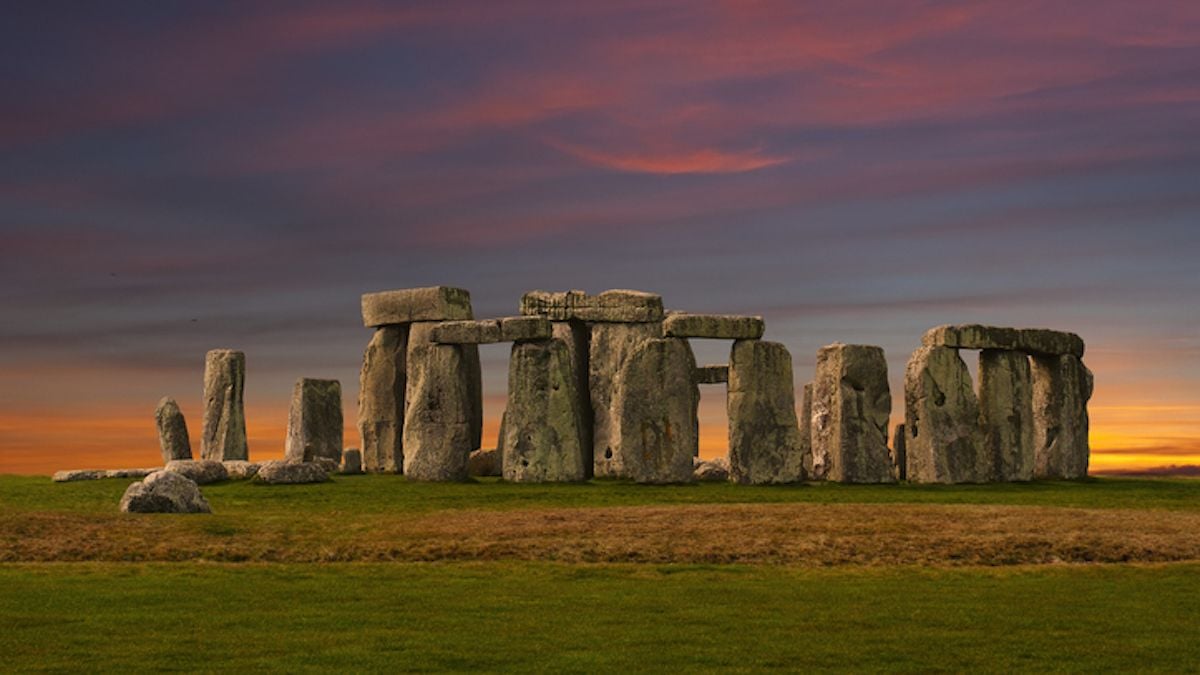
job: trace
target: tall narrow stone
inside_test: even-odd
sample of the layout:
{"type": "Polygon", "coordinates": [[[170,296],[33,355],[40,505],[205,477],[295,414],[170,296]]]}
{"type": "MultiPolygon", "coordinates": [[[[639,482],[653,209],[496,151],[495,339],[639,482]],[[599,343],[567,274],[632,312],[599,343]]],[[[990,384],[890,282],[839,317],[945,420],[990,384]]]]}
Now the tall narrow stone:
{"type": "Polygon", "coordinates": [[[851,483],[884,483],[893,481],[892,460],[888,445],[888,428],[891,409],[891,400],[886,361],[883,350],[877,346],[837,344],[819,349],[813,385],[813,401],[812,442],[814,454],[828,458],[827,480],[851,483]]]}
{"type": "Polygon", "coordinates": [[[220,349],[209,351],[206,355],[204,383],[204,411],[202,424],[201,457],[206,460],[248,460],[248,449],[246,436],[244,404],[245,356],[241,351],[220,349]]]}
{"type": "Polygon", "coordinates": [[[930,483],[984,482],[990,471],[989,457],[982,451],[982,441],[979,429],[979,407],[967,367],[955,349],[938,346],[924,346],[915,351],[906,366],[905,383],[905,412],[907,477],[910,482],[930,483]]]}
{"type": "Polygon", "coordinates": [[[813,386],[811,382],[805,384],[802,391],[801,413],[799,419],[799,441],[804,457],[804,477],[808,480],[825,480],[828,468],[828,457],[823,456],[819,463],[813,450],[812,441],[812,418],[813,386]]]}
{"type": "Polygon", "coordinates": [[[185,419],[176,401],[170,397],[164,397],[158,404],[155,414],[161,452],[164,464],[173,460],[192,460],[192,455],[189,437],[185,419]]]}
{"type": "MultiPolygon", "coordinates": [[[[464,404],[467,412],[469,442],[472,446],[472,450],[479,449],[482,445],[483,412],[482,401],[482,381],[481,364],[478,346],[473,344],[463,344],[459,345],[443,345],[457,348],[460,355],[466,384],[464,404]]],[[[410,325],[408,342],[409,346],[408,358],[410,371],[414,345],[429,344],[434,342],[433,338],[441,322],[415,322],[410,325]]]]}
{"type": "Polygon", "coordinates": [[[906,439],[905,424],[901,423],[896,425],[893,434],[892,454],[893,468],[893,475],[899,481],[907,481],[906,439]]]}
{"type": "Polygon", "coordinates": [[[575,389],[580,408],[581,435],[581,448],[585,463],[585,478],[592,478],[594,471],[593,432],[593,410],[590,399],[589,376],[589,350],[591,330],[584,322],[576,320],[558,321],[552,323],[552,334],[555,339],[561,341],[568,351],[573,378],[575,379],[575,389]]]}
{"type": "Polygon", "coordinates": [[[990,474],[987,480],[1004,482],[1032,480],[1034,471],[1034,444],[1033,403],[1029,357],[1021,352],[991,349],[980,352],[978,393],[984,450],[990,461],[990,474]]]}
{"type": "Polygon", "coordinates": [[[571,359],[571,352],[566,343],[560,340],[517,342],[512,347],[509,370],[508,404],[505,412],[502,469],[504,479],[513,482],[567,482],[585,480],[587,471],[583,448],[582,403],[577,391],[578,381],[571,359]]]}
{"type": "Polygon", "coordinates": [[[696,364],[691,347],[685,339],[665,339],[654,338],[645,341],[630,353],[619,373],[614,407],[619,414],[611,444],[620,474],[642,483],[674,483],[691,481],[693,476],[693,457],[698,454],[698,420],[699,389],[693,377],[696,364]]]}
{"type": "Polygon", "coordinates": [[[789,483],[803,481],[806,458],[795,408],[795,395],[790,352],[779,343],[750,340],[737,340],[731,349],[727,403],[729,426],[729,444],[730,480],[746,484],[789,483]]]}
{"type": "Polygon", "coordinates": [[[624,477],[623,462],[617,451],[615,439],[619,417],[615,404],[617,378],[630,354],[647,341],[661,337],[661,323],[596,323],[591,328],[588,363],[589,371],[589,391],[593,417],[594,476],[599,477],[624,477]]]}
{"type": "Polygon", "coordinates": [[[341,385],[337,380],[299,378],[294,387],[289,412],[289,419],[285,447],[285,459],[294,462],[314,462],[324,459],[336,466],[341,466],[344,434],[341,385]]]}
{"type": "Polygon", "coordinates": [[[1035,463],[1034,473],[1037,478],[1060,479],[1075,479],[1087,476],[1090,450],[1088,438],[1089,425],[1087,403],[1092,394],[1092,374],[1074,355],[1036,357],[1032,358],[1032,375],[1035,463]]]}
{"type": "Polygon", "coordinates": [[[391,325],[377,328],[365,351],[360,376],[360,387],[358,403],[358,424],[361,437],[363,468],[369,472],[401,473],[403,469],[403,446],[402,441],[406,379],[406,357],[409,330],[407,325],[391,325]]]}
{"type": "Polygon", "coordinates": [[[479,354],[472,346],[435,344],[428,340],[428,325],[412,324],[407,360],[406,410],[403,429],[404,473],[411,480],[436,481],[466,480],[469,454],[478,447],[479,437],[476,413],[480,388],[478,381],[477,357],[473,362],[468,353],[479,354]]]}

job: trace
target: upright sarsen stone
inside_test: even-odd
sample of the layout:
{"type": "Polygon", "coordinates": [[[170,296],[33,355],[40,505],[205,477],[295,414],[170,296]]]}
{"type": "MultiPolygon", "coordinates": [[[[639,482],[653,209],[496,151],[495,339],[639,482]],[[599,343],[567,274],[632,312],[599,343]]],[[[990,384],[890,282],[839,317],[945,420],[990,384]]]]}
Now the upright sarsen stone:
{"type": "Polygon", "coordinates": [[[906,476],[910,482],[943,483],[983,482],[990,473],[990,459],[983,451],[979,428],[979,407],[967,367],[955,349],[938,346],[924,346],[915,351],[906,366],[905,382],[906,476]]]}
{"type": "MultiPolygon", "coordinates": [[[[472,446],[472,450],[479,449],[482,445],[483,412],[482,403],[482,384],[481,363],[477,344],[460,344],[458,345],[441,345],[457,348],[465,373],[466,392],[464,401],[469,427],[469,442],[472,446]]],[[[407,357],[409,371],[413,369],[414,347],[423,344],[430,344],[435,342],[433,338],[442,322],[415,322],[410,324],[408,339],[409,349],[407,357]]]]}
{"type": "Polygon", "coordinates": [[[189,437],[185,419],[176,401],[170,397],[165,397],[159,401],[155,414],[161,452],[164,464],[173,460],[192,460],[192,455],[189,437]]]}
{"type": "Polygon", "coordinates": [[[565,482],[586,480],[587,470],[583,448],[582,402],[577,391],[578,380],[572,366],[570,350],[563,340],[545,340],[514,343],[509,368],[508,402],[504,417],[504,431],[502,473],[505,480],[515,482],[565,482]]]}
{"type": "Polygon", "coordinates": [[[206,355],[204,383],[204,408],[201,459],[218,461],[229,460],[248,460],[244,405],[245,355],[240,351],[221,349],[209,351],[206,355]]]}
{"type": "Polygon", "coordinates": [[[829,464],[827,456],[822,456],[819,461],[813,450],[812,441],[812,419],[813,383],[808,383],[803,386],[802,394],[801,411],[799,419],[799,440],[804,458],[804,477],[808,480],[825,480],[829,464]]]}
{"type": "Polygon", "coordinates": [[[474,346],[436,344],[428,341],[428,334],[420,335],[417,327],[423,324],[413,324],[407,359],[406,409],[403,429],[404,473],[411,480],[434,481],[466,480],[469,454],[478,447],[479,435],[474,406],[478,405],[478,358],[473,361],[467,356],[474,346]]]}
{"type": "Polygon", "coordinates": [[[746,484],[789,483],[803,481],[806,459],[795,409],[795,395],[790,352],[781,344],[754,340],[738,340],[731,349],[727,403],[729,426],[729,446],[730,480],[746,484]]]}
{"type": "Polygon", "coordinates": [[[885,483],[894,481],[891,455],[888,445],[888,428],[891,409],[891,400],[886,361],[882,348],[874,346],[836,343],[819,349],[813,385],[812,445],[814,454],[828,459],[827,480],[851,483],[885,483]]]}
{"type": "Polygon", "coordinates": [[[566,347],[572,373],[575,380],[575,390],[580,408],[581,436],[581,448],[585,463],[585,478],[592,478],[594,471],[593,431],[593,410],[590,398],[589,374],[590,328],[582,321],[572,320],[552,322],[552,336],[566,347]]]}
{"type": "Polygon", "coordinates": [[[618,432],[619,413],[615,408],[617,378],[630,354],[646,342],[661,336],[661,323],[598,323],[591,326],[588,363],[590,402],[592,406],[594,470],[595,477],[624,477],[623,459],[619,454],[615,437],[618,432]]]}
{"type": "Polygon", "coordinates": [[[358,403],[358,423],[362,445],[362,460],[364,471],[399,473],[403,470],[403,448],[402,439],[406,382],[406,357],[409,330],[407,324],[377,328],[364,353],[358,403]]]}
{"type": "Polygon", "coordinates": [[[630,353],[619,374],[614,405],[618,415],[613,443],[621,474],[641,483],[678,483],[691,481],[693,476],[693,457],[698,454],[698,432],[697,411],[700,392],[694,378],[696,362],[687,340],[653,338],[643,342],[630,353]]]}
{"type": "Polygon", "coordinates": [[[982,350],[979,362],[979,400],[983,450],[990,460],[990,473],[985,479],[999,482],[1028,481],[1033,478],[1034,462],[1033,403],[1029,357],[1021,352],[1002,350],[982,350]]]}
{"type": "Polygon", "coordinates": [[[323,459],[331,461],[335,466],[341,466],[344,436],[341,387],[339,381],[305,378],[300,378],[294,386],[289,413],[289,420],[285,445],[285,459],[294,462],[317,462],[323,459]]]}
{"type": "Polygon", "coordinates": [[[1089,425],[1087,403],[1092,394],[1092,374],[1075,355],[1035,356],[1032,360],[1032,375],[1035,465],[1034,474],[1037,478],[1060,479],[1073,479],[1085,477],[1088,469],[1090,450],[1088,438],[1089,425]]]}

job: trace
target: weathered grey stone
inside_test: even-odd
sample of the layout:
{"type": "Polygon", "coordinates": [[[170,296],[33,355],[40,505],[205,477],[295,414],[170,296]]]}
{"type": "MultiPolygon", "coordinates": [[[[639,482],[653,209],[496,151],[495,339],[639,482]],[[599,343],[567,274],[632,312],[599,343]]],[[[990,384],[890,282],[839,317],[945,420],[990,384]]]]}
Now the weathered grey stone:
{"type": "Polygon", "coordinates": [[[480,410],[478,372],[472,366],[469,355],[476,348],[472,345],[442,345],[430,343],[423,324],[413,324],[407,360],[408,364],[405,419],[403,436],[404,454],[404,472],[410,480],[433,481],[465,480],[467,476],[467,463],[470,453],[477,448],[479,439],[474,420],[476,410],[480,410]]]}
{"type": "Polygon", "coordinates": [[[144,480],[131,484],[122,496],[119,507],[120,511],[132,513],[211,513],[211,506],[201,493],[196,482],[178,473],[168,470],[161,470],[148,475],[144,480]]]}
{"type": "Polygon", "coordinates": [[[621,461],[617,454],[615,437],[620,416],[615,407],[617,378],[630,354],[647,340],[661,337],[661,323],[598,323],[591,326],[588,363],[589,375],[588,383],[590,403],[592,408],[594,473],[595,477],[616,478],[623,477],[621,461]]]}
{"type": "Polygon", "coordinates": [[[677,313],[669,313],[665,317],[663,325],[664,337],[724,339],[760,339],[764,331],[764,323],[761,317],[749,316],[677,313]]]}
{"type": "Polygon", "coordinates": [[[472,452],[468,460],[468,475],[474,477],[497,477],[502,475],[502,455],[497,449],[480,449],[472,452]]]}
{"type": "Polygon", "coordinates": [[[944,325],[927,330],[922,339],[923,345],[982,350],[989,349],[1024,352],[1029,354],[1048,355],[1070,354],[1082,359],[1085,347],[1083,341],[1077,334],[1043,329],[1019,329],[969,324],[965,325],[944,325]]]}
{"type": "Polygon", "coordinates": [[[1028,481],[1033,478],[1034,463],[1032,390],[1029,357],[1023,352],[1000,350],[984,350],[980,353],[978,395],[980,410],[980,419],[984,453],[990,458],[990,473],[987,480],[1001,482],[1028,481]]]}
{"type": "Polygon", "coordinates": [[[201,459],[219,462],[223,460],[248,460],[244,405],[245,355],[240,351],[220,349],[209,351],[206,355],[204,383],[204,408],[201,459]]]}
{"type": "Polygon", "coordinates": [[[124,479],[133,478],[143,478],[163,469],[160,467],[152,468],[132,468],[108,470],[104,472],[104,478],[124,479]]]}
{"type": "Polygon", "coordinates": [[[238,460],[222,462],[226,470],[229,480],[246,480],[254,477],[260,467],[260,463],[238,460]]]}
{"type": "Polygon", "coordinates": [[[202,485],[229,479],[228,470],[221,461],[211,460],[174,460],[166,464],[165,470],[176,472],[202,485]]]}
{"type": "Polygon", "coordinates": [[[1032,378],[1035,463],[1034,472],[1035,478],[1056,479],[1075,479],[1087,476],[1090,453],[1088,434],[1089,426],[1087,403],[1092,394],[1093,376],[1077,357],[1069,355],[1054,357],[1035,356],[1032,360],[1032,378]]]}
{"type": "Polygon", "coordinates": [[[362,458],[361,451],[356,448],[346,448],[342,455],[342,463],[340,469],[340,473],[350,475],[359,474],[363,474],[362,458]]]}
{"type": "Polygon", "coordinates": [[[608,290],[594,296],[574,290],[565,292],[530,291],[521,298],[520,311],[521,315],[539,315],[555,321],[577,320],[589,322],[615,322],[619,323],[660,322],[664,315],[662,297],[656,294],[630,290],[608,290]]]}
{"type": "Polygon", "coordinates": [[[254,479],[257,482],[269,484],[300,484],[325,482],[328,478],[328,471],[318,462],[292,462],[275,460],[262,463],[254,479]]]}
{"type": "Polygon", "coordinates": [[[906,435],[904,423],[896,424],[893,434],[892,456],[893,468],[893,474],[897,481],[907,481],[906,435]]]}
{"type": "Polygon", "coordinates": [[[540,340],[550,339],[553,335],[553,329],[550,321],[544,317],[538,316],[518,316],[516,317],[507,317],[500,319],[500,325],[501,341],[512,342],[540,340]]]}
{"type": "Polygon", "coordinates": [[[706,482],[725,482],[729,480],[730,472],[730,465],[728,459],[724,457],[719,457],[709,460],[699,460],[698,457],[693,470],[693,479],[697,481],[706,482]]]}
{"type": "MultiPolygon", "coordinates": [[[[583,321],[552,322],[552,337],[564,344],[568,351],[570,365],[576,384],[576,392],[581,412],[581,449],[585,464],[585,478],[592,478],[594,471],[594,456],[593,447],[594,439],[593,410],[590,398],[589,365],[589,357],[591,330],[583,321]]],[[[503,444],[498,444],[498,451],[503,452],[503,444]]]]}
{"type": "Polygon", "coordinates": [[[490,344],[502,342],[500,321],[493,319],[488,320],[450,321],[433,326],[430,331],[430,341],[441,344],[490,344]]]}
{"type": "Polygon", "coordinates": [[[327,474],[335,474],[340,472],[341,468],[341,463],[340,450],[339,453],[339,458],[336,460],[326,457],[317,457],[310,462],[319,465],[327,474]]]}
{"type": "Polygon", "coordinates": [[[893,481],[892,461],[888,445],[888,428],[891,409],[891,400],[886,361],[883,350],[877,346],[836,344],[818,350],[812,397],[812,453],[828,460],[826,479],[846,483],[884,483],[893,481]]]}
{"type": "Polygon", "coordinates": [[[106,477],[106,470],[94,469],[92,470],[62,470],[54,473],[51,479],[55,482],[70,482],[101,479],[106,477]]]}
{"type": "Polygon", "coordinates": [[[464,289],[439,286],[386,291],[364,294],[360,300],[364,325],[372,328],[387,325],[395,325],[421,321],[446,321],[469,320],[473,318],[469,291],[464,289]]]}
{"type": "Polygon", "coordinates": [[[990,472],[990,461],[982,448],[978,404],[967,367],[955,349],[937,346],[924,346],[915,351],[907,364],[905,379],[906,476],[908,481],[922,483],[956,483],[985,481],[990,472]]]}
{"type": "Polygon", "coordinates": [[[727,364],[709,365],[698,367],[695,372],[695,379],[698,384],[720,384],[727,383],[729,376],[729,368],[727,364]]]}
{"type": "Polygon", "coordinates": [[[185,419],[176,401],[170,397],[164,397],[159,401],[155,414],[161,452],[164,463],[179,459],[192,459],[192,455],[189,437],[185,419]]]}
{"type": "Polygon", "coordinates": [[[334,463],[335,469],[340,466],[344,435],[341,388],[337,380],[299,378],[294,386],[289,412],[289,420],[285,445],[285,459],[295,462],[325,459],[334,463]]]}
{"type": "Polygon", "coordinates": [[[729,364],[729,383],[727,399],[729,426],[729,460],[731,481],[744,484],[792,483],[803,481],[805,460],[795,408],[795,397],[791,355],[783,344],[754,340],[740,340],[733,343],[729,364]]]}
{"type": "MultiPolygon", "coordinates": [[[[645,341],[630,353],[618,376],[614,407],[618,414],[612,446],[614,451],[609,466],[615,466],[618,474],[642,483],[686,483],[692,479],[693,457],[698,454],[698,415],[699,391],[694,379],[696,365],[692,349],[686,340],[675,338],[654,338],[645,341]]],[[[506,460],[510,448],[506,445],[506,460]]]]}
{"type": "Polygon", "coordinates": [[[583,429],[581,400],[576,389],[577,383],[568,346],[562,340],[546,340],[537,342],[520,342],[513,345],[510,359],[508,401],[504,419],[505,435],[502,463],[504,480],[515,482],[560,482],[581,481],[587,477],[582,438],[583,429]]]}
{"type": "Polygon", "coordinates": [[[829,458],[824,455],[818,458],[813,450],[812,439],[813,383],[805,383],[802,392],[801,412],[798,420],[799,432],[799,441],[804,457],[804,477],[809,480],[825,480],[828,472],[829,464],[829,458]]]}
{"type": "Polygon", "coordinates": [[[406,358],[409,330],[407,326],[386,326],[377,329],[365,351],[360,377],[360,389],[358,403],[358,422],[361,438],[364,469],[370,472],[401,473],[403,466],[403,451],[402,438],[406,381],[406,358]]]}

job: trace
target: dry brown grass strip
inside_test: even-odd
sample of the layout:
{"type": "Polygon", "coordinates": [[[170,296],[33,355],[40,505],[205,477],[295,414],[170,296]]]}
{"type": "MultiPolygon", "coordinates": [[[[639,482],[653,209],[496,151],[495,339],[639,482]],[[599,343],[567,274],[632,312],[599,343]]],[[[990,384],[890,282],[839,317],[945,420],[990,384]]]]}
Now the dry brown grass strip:
{"type": "Polygon", "coordinates": [[[1163,562],[1200,560],[1200,514],[1184,512],[973,505],[760,504],[655,506],[512,511],[455,511],[398,519],[394,516],[357,516],[348,513],[264,518],[251,517],[88,515],[38,513],[0,516],[0,561],[168,561],[191,560],[323,562],[342,561],[548,560],[578,563],[603,562],[677,563],[775,563],[816,566],[853,565],[996,565],[1107,562],[1163,562]]]}

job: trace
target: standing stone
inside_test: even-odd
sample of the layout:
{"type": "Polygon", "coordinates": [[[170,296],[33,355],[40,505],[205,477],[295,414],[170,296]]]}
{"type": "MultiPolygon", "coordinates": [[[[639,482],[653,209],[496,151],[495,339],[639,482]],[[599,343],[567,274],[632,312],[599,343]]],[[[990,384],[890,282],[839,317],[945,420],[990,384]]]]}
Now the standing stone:
{"type": "Polygon", "coordinates": [[[618,455],[615,437],[618,433],[619,414],[615,407],[616,401],[617,378],[630,354],[646,342],[661,336],[661,323],[598,323],[591,326],[588,363],[589,373],[589,391],[592,410],[594,462],[594,476],[599,477],[625,477],[622,460],[618,455]]]}
{"type": "Polygon", "coordinates": [[[696,364],[692,350],[686,339],[666,339],[652,338],[643,342],[629,354],[618,376],[614,407],[618,414],[609,445],[613,452],[610,463],[620,474],[641,483],[677,483],[692,481],[693,457],[698,454],[698,427],[697,414],[700,395],[694,376],[696,364]]]}
{"type": "Polygon", "coordinates": [[[361,451],[356,448],[346,448],[342,454],[342,464],[340,468],[340,473],[349,475],[356,474],[362,474],[363,472],[361,451]]]}
{"type": "Polygon", "coordinates": [[[1035,462],[1034,474],[1036,478],[1059,479],[1075,479],[1087,476],[1090,450],[1088,436],[1089,426],[1087,403],[1092,394],[1092,374],[1077,357],[1070,355],[1056,356],[1035,356],[1032,360],[1032,377],[1035,462]]]}
{"type": "Polygon", "coordinates": [[[897,481],[907,481],[907,473],[906,444],[905,424],[901,423],[896,425],[893,434],[892,456],[893,466],[893,474],[897,481]]]}
{"type": "Polygon", "coordinates": [[[982,450],[982,441],[979,429],[979,407],[967,367],[955,349],[938,346],[924,346],[915,351],[906,366],[905,382],[906,474],[909,482],[928,483],[984,482],[991,471],[989,458],[982,450]]]}
{"type": "Polygon", "coordinates": [[[300,378],[294,386],[289,413],[289,420],[285,445],[285,459],[294,462],[314,462],[328,459],[336,467],[340,467],[342,456],[344,430],[343,425],[341,385],[337,380],[300,378]]]}
{"type": "Polygon", "coordinates": [[[989,457],[991,465],[988,480],[1006,482],[1032,480],[1034,471],[1034,434],[1031,374],[1028,356],[1021,352],[991,349],[980,352],[979,369],[979,391],[980,421],[985,454],[989,457]]]}
{"type": "Polygon", "coordinates": [[[178,459],[188,460],[192,459],[192,455],[189,437],[185,419],[176,401],[170,397],[164,397],[158,404],[155,414],[161,452],[164,464],[170,461],[178,459]]]}
{"type": "Polygon", "coordinates": [[[729,381],[727,403],[729,426],[729,446],[730,480],[745,484],[792,483],[804,480],[805,455],[795,411],[795,396],[791,355],[782,344],[755,340],[739,340],[733,343],[729,364],[729,381]]]}
{"type": "Polygon", "coordinates": [[[589,349],[591,330],[583,321],[572,320],[552,322],[552,337],[567,347],[572,375],[575,381],[575,389],[580,409],[581,437],[581,448],[585,463],[585,479],[593,477],[594,470],[593,435],[593,410],[590,398],[589,371],[589,349]]]}
{"type": "Polygon", "coordinates": [[[502,473],[505,480],[515,482],[565,482],[586,480],[587,469],[583,448],[582,407],[569,347],[562,340],[545,340],[533,342],[518,342],[513,345],[509,367],[508,402],[504,418],[505,437],[503,442],[502,473]]]}
{"type": "Polygon", "coordinates": [[[248,460],[248,449],[246,436],[244,404],[245,358],[244,352],[221,349],[209,351],[206,355],[204,383],[204,398],[203,431],[200,457],[207,460],[248,460]]]}
{"type": "MultiPolygon", "coordinates": [[[[463,404],[467,413],[469,443],[472,450],[479,449],[482,445],[483,412],[482,401],[482,373],[478,345],[472,344],[461,344],[457,345],[441,345],[457,349],[464,373],[465,384],[463,404]]],[[[442,322],[416,322],[410,325],[408,340],[409,348],[407,357],[408,371],[412,369],[414,346],[424,344],[432,344],[435,331],[442,322]]]]}
{"type": "Polygon", "coordinates": [[[809,480],[825,480],[828,472],[829,461],[827,456],[817,457],[812,446],[812,419],[813,385],[811,382],[804,385],[802,392],[801,414],[799,420],[799,442],[804,458],[804,477],[809,480]]]}
{"type": "Polygon", "coordinates": [[[477,448],[479,437],[473,420],[476,401],[473,397],[480,391],[477,374],[467,354],[474,346],[433,344],[419,334],[418,328],[424,324],[413,324],[407,356],[407,385],[405,399],[406,409],[403,427],[404,473],[410,480],[433,481],[454,481],[467,479],[467,464],[470,453],[477,448]]]}
{"type": "Polygon", "coordinates": [[[812,393],[812,441],[813,453],[828,459],[827,479],[849,483],[886,483],[894,480],[891,455],[888,445],[888,428],[891,409],[891,400],[886,361],[883,350],[876,346],[835,344],[821,348],[818,353],[812,393]]]}
{"type": "Polygon", "coordinates": [[[407,325],[394,325],[377,328],[365,351],[360,377],[360,389],[358,403],[358,422],[362,444],[362,454],[364,469],[369,472],[401,473],[403,466],[403,446],[402,441],[406,379],[406,357],[409,330],[407,325]]]}

